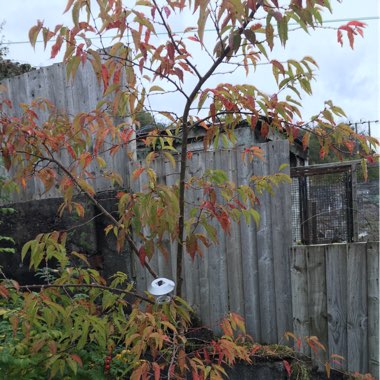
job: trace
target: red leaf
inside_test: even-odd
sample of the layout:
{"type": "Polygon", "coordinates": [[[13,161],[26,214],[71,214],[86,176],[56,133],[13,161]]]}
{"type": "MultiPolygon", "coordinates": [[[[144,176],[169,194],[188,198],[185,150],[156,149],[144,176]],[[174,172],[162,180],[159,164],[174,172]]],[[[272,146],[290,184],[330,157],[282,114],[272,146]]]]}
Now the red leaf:
{"type": "Polygon", "coordinates": [[[139,257],[141,265],[143,266],[145,265],[146,251],[143,245],[141,248],[140,246],[139,253],[139,257]]]}
{"type": "Polygon", "coordinates": [[[142,74],[144,66],[145,60],[145,58],[141,58],[139,61],[139,69],[142,74]]]}
{"type": "Polygon", "coordinates": [[[158,7],[154,6],[151,8],[151,14],[153,21],[155,19],[155,15],[157,8],[158,7]]]}
{"type": "Polygon", "coordinates": [[[324,147],[321,147],[320,152],[320,158],[323,159],[324,159],[326,155],[326,151],[324,147]]]}
{"type": "Polygon", "coordinates": [[[216,216],[221,226],[224,231],[229,233],[230,231],[231,220],[230,219],[226,212],[223,212],[217,215],[216,216]]]}
{"type": "Polygon", "coordinates": [[[186,242],[186,250],[189,254],[193,261],[194,260],[196,252],[198,251],[198,244],[195,236],[194,235],[190,235],[192,236],[187,237],[186,242]]]}
{"type": "Polygon", "coordinates": [[[154,378],[155,380],[159,380],[160,378],[160,370],[161,370],[159,365],[155,362],[152,363],[152,364],[154,371],[154,378]]]}
{"type": "Polygon", "coordinates": [[[262,28],[262,24],[258,23],[257,23],[253,25],[252,25],[250,29],[254,31],[259,29],[262,28]]]}
{"type": "Polygon", "coordinates": [[[256,11],[257,5],[257,4],[256,0],[248,0],[247,3],[248,8],[254,11],[256,11]]]}
{"type": "Polygon", "coordinates": [[[283,65],[278,61],[277,60],[273,60],[271,61],[272,65],[273,65],[277,67],[281,73],[281,74],[285,74],[285,70],[283,65]]]}
{"type": "Polygon", "coordinates": [[[291,366],[288,361],[284,360],[283,361],[283,365],[285,369],[286,370],[289,377],[290,378],[292,371],[291,366]]]}
{"type": "Polygon", "coordinates": [[[173,61],[174,61],[175,48],[173,44],[172,43],[168,43],[166,47],[169,59],[173,61]]]}
{"type": "Polygon", "coordinates": [[[77,156],[73,149],[70,145],[67,145],[67,150],[73,159],[76,159],[77,156]]]}
{"type": "Polygon", "coordinates": [[[105,92],[109,84],[109,73],[107,67],[103,64],[102,65],[101,75],[102,77],[104,88],[104,92],[105,92]]]}
{"type": "Polygon", "coordinates": [[[255,129],[257,124],[258,118],[256,115],[252,115],[251,118],[251,128],[254,129],[255,129]]]}
{"type": "Polygon", "coordinates": [[[342,33],[341,30],[338,29],[337,34],[337,38],[338,42],[342,47],[343,45],[342,33]]]}
{"type": "Polygon", "coordinates": [[[164,6],[163,9],[166,15],[166,17],[169,17],[171,13],[169,8],[166,6],[164,6]]]}
{"type": "Polygon", "coordinates": [[[364,23],[359,21],[351,21],[347,23],[348,26],[352,26],[360,28],[362,28],[366,27],[367,24],[364,23]]]}
{"type": "Polygon", "coordinates": [[[115,83],[120,83],[121,73],[121,67],[116,70],[115,71],[113,81],[115,83]]]}
{"type": "Polygon", "coordinates": [[[177,75],[181,82],[183,82],[183,72],[182,70],[178,68],[174,68],[174,71],[176,75],[177,75]]]}
{"type": "Polygon", "coordinates": [[[60,51],[63,41],[63,36],[59,35],[55,43],[52,47],[51,52],[51,59],[55,58],[59,51],[60,51]]]}
{"type": "Polygon", "coordinates": [[[263,122],[261,128],[261,136],[263,137],[267,137],[269,130],[269,125],[265,122],[263,122]]]}
{"type": "Polygon", "coordinates": [[[81,367],[83,367],[83,364],[81,359],[78,355],[74,354],[72,354],[71,357],[73,360],[77,362],[80,366],[81,367]]]}

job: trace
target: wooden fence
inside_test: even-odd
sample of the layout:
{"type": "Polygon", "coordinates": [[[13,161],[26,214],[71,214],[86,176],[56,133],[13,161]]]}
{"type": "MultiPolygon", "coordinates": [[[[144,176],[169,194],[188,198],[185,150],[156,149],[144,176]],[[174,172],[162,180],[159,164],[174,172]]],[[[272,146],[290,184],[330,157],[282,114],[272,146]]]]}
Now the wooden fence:
{"type": "MultiPolygon", "coordinates": [[[[66,75],[66,64],[60,63],[29,72],[18,76],[1,81],[6,90],[0,94],[0,98],[10,99],[14,106],[12,109],[4,108],[4,110],[9,116],[18,117],[22,116],[22,108],[18,106],[22,103],[28,104],[39,98],[47,99],[56,107],[57,111],[72,117],[81,112],[90,112],[96,109],[97,104],[102,97],[103,89],[92,69],[91,65],[88,61],[85,65],[80,65],[74,80],[67,80],[66,75]]],[[[11,200],[15,202],[60,197],[60,193],[54,186],[46,193],[41,181],[37,179],[31,179],[26,189],[21,189],[20,193],[13,193],[11,200]]],[[[107,168],[120,174],[126,186],[129,175],[127,171],[129,158],[126,150],[121,150],[113,156],[107,153],[102,156],[107,163],[107,168]]],[[[111,182],[100,175],[100,168],[95,164],[90,164],[87,170],[96,174],[91,183],[97,192],[113,189],[111,182]]],[[[67,151],[61,151],[57,157],[67,167],[72,161],[67,151]]],[[[38,110],[38,116],[41,123],[48,119],[49,113],[38,110]]],[[[131,149],[135,149],[135,144],[134,145],[131,149]]]]}
{"type": "MultiPolygon", "coordinates": [[[[343,368],[352,371],[369,372],[379,378],[379,242],[336,244],[326,245],[296,246],[291,249],[291,273],[294,332],[299,336],[317,336],[327,350],[327,354],[322,360],[333,354],[344,356],[343,368]]],[[[317,359],[316,354],[305,344],[302,351],[317,359]]]]}
{"type": "MultiPolygon", "coordinates": [[[[266,194],[261,197],[259,211],[262,219],[258,228],[253,221],[249,226],[243,221],[239,224],[234,224],[229,235],[218,229],[218,236],[220,244],[209,248],[203,257],[198,257],[193,261],[185,255],[183,295],[199,313],[203,323],[213,327],[230,310],[237,312],[245,317],[249,333],[258,341],[272,343],[282,340],[284,332],[292,330],[291,309],[290,263],[288,250],[291,245],[290,184],[282,184],[275,192],[273,196],[266,194]]],[[[277,172],[281,164],[289,162],[289,146],[287,141],[276,141],[260,145],[265,153],[266,161],[255,160],[251,163],[242,160],[241,154],[245,146],[240,146],[230,149],[205,152],[191,148],[193,155],[188,168],[189,175],[201,175],[207,169],[224,169],[231,180],[239,184],[248,184],[252,175],[264,175],[277,172]]],[[[152,264],[161,276],[175,279],[175,249],[167,242],[172,254],[169,263],[159,254],[153,257],[152,264]]],[[[178,168],[174,169],[169,163],[159,159],[154,167],[161,182],[169,184],[174,183],[178,176],[178,168]]],[[[134,274],[138,289],[142,291],[146,290],[151,279],[136,261],[134,274]]],[[[202,190],[187,190],[186,201],[195,204],[203,200],[202,190]]],[[[144,188],[146,181],[142,175],[139,182],[134,184],[136,190],[144,188]]],[[[247,143],[252,139],[238,139],[247,143]]]]}

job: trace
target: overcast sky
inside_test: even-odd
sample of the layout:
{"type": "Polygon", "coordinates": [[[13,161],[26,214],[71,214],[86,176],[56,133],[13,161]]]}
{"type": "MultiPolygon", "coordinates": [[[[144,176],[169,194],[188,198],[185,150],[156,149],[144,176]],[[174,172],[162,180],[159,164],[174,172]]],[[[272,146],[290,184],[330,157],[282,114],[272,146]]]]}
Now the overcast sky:
{"type": "MultiPolygon", "coordinates": [[[[327,30],[312,32],[310,37],[303,33],[293,32],[290,36],[286,51],[279,51],[275,59],[284,60],[289,58],[300,59],[306,55],[312,56],[318,63],[320,68],[317,74],[317,81],[313,86],[313,97],[303,97],[306,118],[313,115],[323,108],[324,100],[331,99],[345,110],[349,120],[353,122],[380,120],[379,91],[379,0],[344,0],[340,3],[335,0],[331,0],[334,10],[333,14],[325,13],[325,21],[334,20],[343,20],[324,25],[336,27],[347,22],[346,19],[354,19],[361,20],[367,23],[364,39],[358,37],[355,41],[355,49],[351,51],[346,38],[343,48],[337,43],[335,30],[327,30]]],[[[10,43],[8,58],[13,60],[38,66],[47,66],[59,61],[49,59],[50,51],[44,52],[42,44],[37,45],[35,52],[28,43],[21,43],[28,40],[28,30],[35,24],[37,19],[45,20],[47,26],[53,27],[57,24],[70,22],[69,15],[61,15],[67,0],[0,0],[2,10],[0,19],[6,22],[2,33],[5,41],[10,43]]],[[[270,67],[260,66],[253,77],[253,84],[267,92],[275,91],[267,80],[270,67]]],[[[380,123],[371,125],[373,135],[380,136],[380,123]]],[[[223,81],[240,81],[241,78],[224,76],[223,81]]],[[[176,108],[175,98],[167,103],[176,108]]]]}

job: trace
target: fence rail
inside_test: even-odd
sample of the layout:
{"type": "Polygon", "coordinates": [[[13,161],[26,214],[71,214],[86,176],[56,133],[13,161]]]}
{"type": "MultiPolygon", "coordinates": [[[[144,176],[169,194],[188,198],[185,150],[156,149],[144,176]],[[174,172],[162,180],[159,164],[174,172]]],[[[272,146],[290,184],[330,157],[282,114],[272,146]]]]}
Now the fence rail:
{"type": "MultiPolygon", "coordinates": [[[[379,379],[379,242],[358,243],[302,246],[291,248],[291,270],[293,317],[293,325],[295,334],[299,336],[317,336],[327,350],[327,355],[336,354],[344,357],[344,369],[365,373],[369,372],[379,379]]],[[[316,358],[309,346],[303,346],[303,352],[316,358]]]]}

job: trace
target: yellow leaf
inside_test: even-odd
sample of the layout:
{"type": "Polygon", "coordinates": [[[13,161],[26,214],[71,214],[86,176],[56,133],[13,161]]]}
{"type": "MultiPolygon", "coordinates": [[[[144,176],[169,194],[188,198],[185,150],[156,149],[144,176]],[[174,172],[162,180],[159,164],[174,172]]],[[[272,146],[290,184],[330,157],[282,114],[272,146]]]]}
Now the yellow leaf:
{"type": "Polygon", "coordinates": [[[159,91],[164,92],[164,89],[162,87],[155,85],[151,87],[149,91],[150,92],[159,91]]]}
{"type": "Polygon", "coordinates": [[[174,170],[176,167],[176,162],[172,154],[168,153],[169,152],[164,152],[164,156],[168,159],[171,164],[174,170]]]}
{"type": "Polygon", "coordinates": [[[325,363],[326,375],[328,379],[330,379],[331,369],[331,367],[329,363],[327,362],[325,363]]]}
{"type": "Polygon", "coordinates": [[[96,159],[100,168],[103,168],[107,166],[106,162],[102,157],[98,156],[97,155],[96,159]]]}

